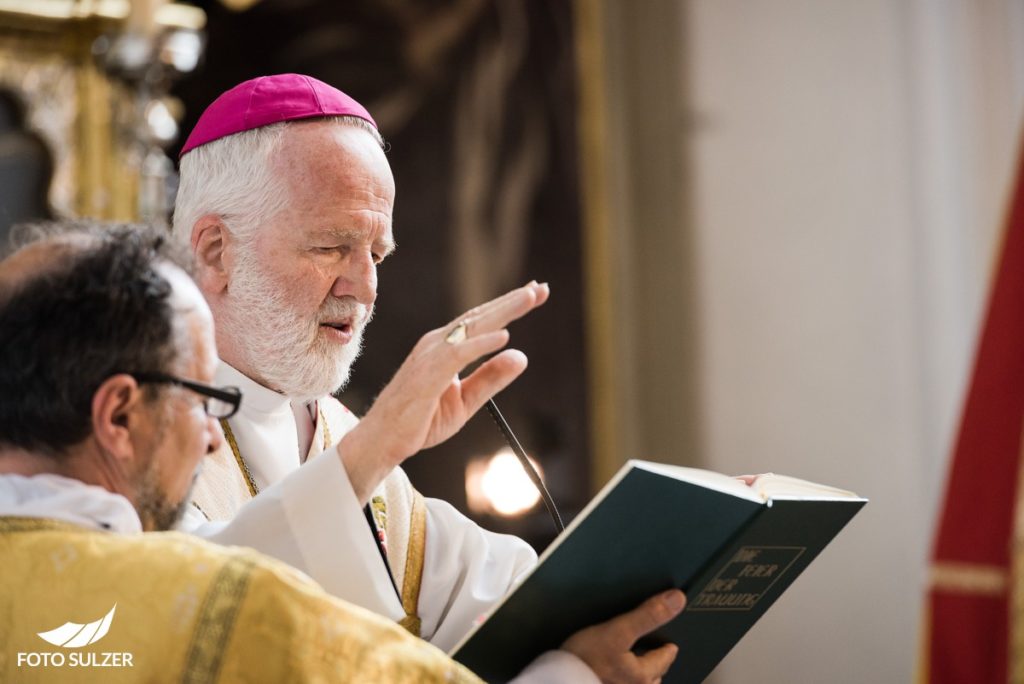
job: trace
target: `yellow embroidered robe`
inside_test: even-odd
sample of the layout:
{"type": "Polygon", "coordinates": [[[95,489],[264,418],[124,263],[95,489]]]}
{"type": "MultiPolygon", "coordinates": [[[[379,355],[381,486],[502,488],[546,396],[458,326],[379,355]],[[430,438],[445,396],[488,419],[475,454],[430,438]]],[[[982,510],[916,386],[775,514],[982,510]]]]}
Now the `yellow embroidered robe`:
{"type": "Polygon", "coordinates": [[[455,682],[480,681],[431,645],[413,637],[381,617],[327,595],[309,579],[285,565],[246,549],[220,547],[178,532],[124,535],[94,531],[66,523],[37,518],[0,517],[0,681],[263,682],[455,682]],[[102,638],[78,648],[53,645],[39,636],[69,622],[87,624],[111,615],[102,638]],[[89,665],[72,667],[72,660],[89,665]]]}

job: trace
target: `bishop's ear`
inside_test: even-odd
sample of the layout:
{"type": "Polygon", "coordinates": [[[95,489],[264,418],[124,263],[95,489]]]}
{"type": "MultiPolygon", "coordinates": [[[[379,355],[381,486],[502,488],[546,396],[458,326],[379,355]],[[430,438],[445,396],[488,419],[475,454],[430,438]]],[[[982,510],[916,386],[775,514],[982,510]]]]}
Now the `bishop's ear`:
{"type": "Polygon", "coordinates": [[[205,295],[221,293],[227,288],[229,271],[225,258],[231,237],[220,217],[213,215],[207,215],[200,218],[193,226],[191,241],[195,263],[195,280],[205,295]]]}
{"type": "Polygon", "coordinates": [[[102,383],[93,396],[91,408],[91,416],[93,436],[106,453],[121,461],[133,460],[135,456],[134,450],[133,431],[138,431],[143,424],[141,413],[144,408],[143,390],[132,376],[125,374],[118,374],[108,378],[102,383]]]}

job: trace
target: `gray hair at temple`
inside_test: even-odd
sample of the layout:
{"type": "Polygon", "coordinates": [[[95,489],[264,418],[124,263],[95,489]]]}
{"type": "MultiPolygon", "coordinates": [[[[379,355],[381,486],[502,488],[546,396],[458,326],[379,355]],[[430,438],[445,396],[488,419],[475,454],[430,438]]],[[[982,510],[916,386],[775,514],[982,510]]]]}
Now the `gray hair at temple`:
{"type": "Polygon", "coordinates": [[[358,127],[370,133],[384,150],[385,144],[379,132],[372,124],[357,116],[334,116],[325,118],[288,121],[234,134],[202,145],[187,152],[180,160],[180,180],[173,216],[173,234],[180,244],[190,244],[193,225],[201,218],[209,214],[218,215],[233,235],[244,241],[251,240],[256,229],[288,204],[288,192],[285,179],[275,171],[272,162],[280,147],[284,132],[288,126],[302,125],[310,121],[329,121],[342,125],[358,127]]]}

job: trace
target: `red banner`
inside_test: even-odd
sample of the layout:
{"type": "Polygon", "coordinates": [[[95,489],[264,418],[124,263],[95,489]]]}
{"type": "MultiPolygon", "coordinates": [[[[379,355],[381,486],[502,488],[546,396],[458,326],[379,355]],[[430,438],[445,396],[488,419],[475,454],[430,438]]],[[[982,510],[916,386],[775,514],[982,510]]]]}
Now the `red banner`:
{"type": "Polygon", "coordinates": [[[1015,616],[1014,601],[1018,593],[1017,576],[1024,582],[1024,567],[1017,567],[1022,529],[1016,521],[1019,511],[1022,435],[1024,424],[1024,157],[1022,153],[1010,203],[1001,254],[977,354],[953,459],[933,554],[927,607],[923,679],[932,684],[987,684],[1024,681],[1022,648],[1013,648],[1014,635],[1024,624],[1015,616]]]}

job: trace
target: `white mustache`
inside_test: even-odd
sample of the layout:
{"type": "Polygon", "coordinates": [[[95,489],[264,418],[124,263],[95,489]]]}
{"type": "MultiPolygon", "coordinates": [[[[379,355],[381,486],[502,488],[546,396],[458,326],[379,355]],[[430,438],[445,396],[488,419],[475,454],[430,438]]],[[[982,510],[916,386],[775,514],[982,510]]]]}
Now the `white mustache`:
{"type": "Polygon", "coordinates": [[[375,309],[372,305],[368,308],[351,298],[347,297],[340,299],[333,298],[326,300],[319,310],[318,323],[329,322],[335,322],[341,320],[351,321],[352,326],[357,328],[365,326],[372,318],[375,309]]]}

